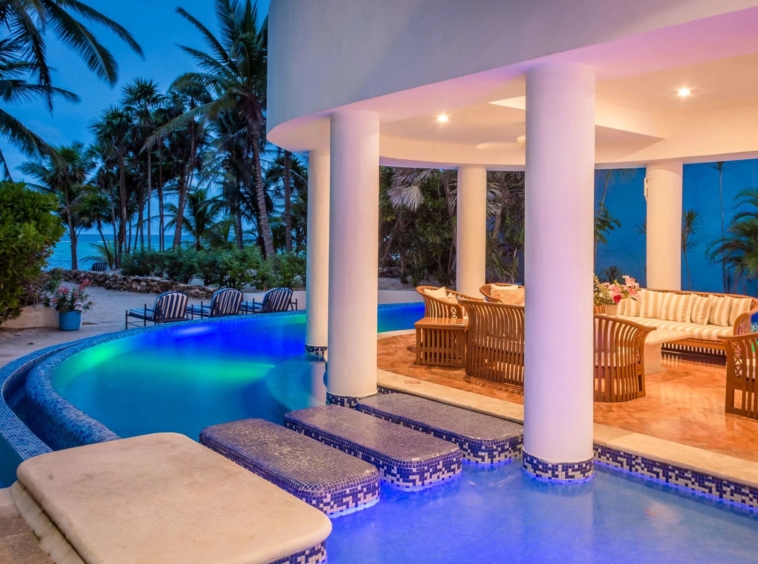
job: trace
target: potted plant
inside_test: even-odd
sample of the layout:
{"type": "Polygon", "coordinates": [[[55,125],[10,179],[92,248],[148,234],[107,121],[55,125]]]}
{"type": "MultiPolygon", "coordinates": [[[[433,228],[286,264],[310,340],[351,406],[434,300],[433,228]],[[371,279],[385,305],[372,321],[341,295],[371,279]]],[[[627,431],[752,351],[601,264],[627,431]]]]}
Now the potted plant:
{"type": "Polygon", "coordinates": [[[627,276],[623,276],[624,283],[622,284],[615,280],[612,283],[600,282],[596,275],[593,282],[594,292],[594,304],[598,310],[610,316],[617,316],[618,306],[622,299],[631,299],[636,300],[638,295],[639,285],[634,278],[627,276]]]}
{"type": "Polygon", "coordinates": [[[59,315],[59,329],[65,331],[75,331],[80,329],[82,312],[90,309],[94,303],[85,291],[90,282],[85,280],[78,287],[70,288],[64,286],[60,286],[53,295],[52,302],[59,315]]]}

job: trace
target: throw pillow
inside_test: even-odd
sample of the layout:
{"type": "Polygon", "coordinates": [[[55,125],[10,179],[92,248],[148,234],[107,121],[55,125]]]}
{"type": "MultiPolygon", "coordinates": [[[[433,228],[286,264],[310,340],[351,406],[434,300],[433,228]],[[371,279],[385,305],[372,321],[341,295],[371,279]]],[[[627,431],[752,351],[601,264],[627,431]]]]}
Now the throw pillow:
{"type": "Polygon", "coordinates": [[[731,307],[729,317],[729,325],[733,327],[739,316],[750,311],[752,300],[748,298],[731,298],[731,307]]]}
{"type": "Polygon", "coordinates": [[[646,290],[644,294],[644,298],[642,302],[642,309],[640,317],[649,318],[660,318],[660,310],[663,299],[663,293],[654,291],[646,290]]]}
{"type": "Polygon", "coordinates": [[[709,317],[709,324],[720,326],[729,326],[729,314],[730,312],[732,299],[727,296],[720,296],[710,295],[709,298],[711,306],[711,309],[709,317]]]}
{"type": "Polygon", "coordinates": [[[643,297],[645,290],[640,290],[637,299],[626,298],[621,301],[618,314],[621,315],[631,317],[641,317],[643,297]]]}
{"type": "Polygon", "coordinates": [[[500,290],[492,291],[492,296],[501,303],[512,305],[524,305],[525,301],[525,293],[523,288],[517,287],[517,291],[509,290],[500,290]]]}
{"type": "Polygon", "coordinates": [[[663,292],[662,299],[659,309],[659,319],[683,323],[689,323],[691,318],[692,307],[692,294],[680,294],[673,292],[663,292]]]}
{"type": "Polygon", "coordinates": [[[693,296],[691,318],[692,323],[703,325],[707,325],[708,323],[711,310],[711,302],[708,296],[701,296],[693,293],[693,296]]]}
{"type": "Polygon", "coordinates": [[[433,298],[444,300],[448,295],[447,289],[444,287],[433,289],[425,289],[424,292],[427,295],[433,298]]]}

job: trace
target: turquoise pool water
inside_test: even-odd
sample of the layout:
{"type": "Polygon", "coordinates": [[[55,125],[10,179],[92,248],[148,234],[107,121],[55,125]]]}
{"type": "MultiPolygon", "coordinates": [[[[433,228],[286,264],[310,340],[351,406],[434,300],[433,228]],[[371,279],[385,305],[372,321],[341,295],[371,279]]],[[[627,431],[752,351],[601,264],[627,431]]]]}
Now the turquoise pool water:
{"type": "MultiPolygon", "coordinates": [[[[380,503],[370,509],[336,519],[327,544],[330,564],[544,562],[656,563],[729,562],[757,562],[753,543],[758,533],[758,517],[755,513],[616,472],[600,469],[592,482],[571,486],[548,485],[525,477],[517,463],[487,470],[465,465],[462,476],[451,483],[421,492],[406,493],[384,487],[380,503]]],[[[304,315],[250,318],[220,324],[198,323],[113,341],[86,351],[61,364],[53,383],[67,399],[123,437],[158,431],[178,431],[194,438],[206,425],[248,417],[262,417],[280,424],[286,411],[324,403],[323,363],[311,362],[303,355],[304,315]]],[[[380,331],[408,328],[422,315],[422,306],[383,309],[380,314],[380,331]]]]}
{"type": "MultiPolygon", "coordinates": [[[[72,357],[60,365],[53,378],[54,387],[67,400],[123,437],[161,431],[179,432],[197,440],[200,430],[211,424],[254,417],[281,423],[286,412],[325,403],[324,363],[311,360],[304,353],[305,313],[279,316],[248,316],[220,323],[197,322],[180,326],[166,326],[164,330],[144,333],[98,345],[72,357]]],[[[379,332],[412,328],[414,322],[423,317],[423,303],[379,308],[379,332]]]]}

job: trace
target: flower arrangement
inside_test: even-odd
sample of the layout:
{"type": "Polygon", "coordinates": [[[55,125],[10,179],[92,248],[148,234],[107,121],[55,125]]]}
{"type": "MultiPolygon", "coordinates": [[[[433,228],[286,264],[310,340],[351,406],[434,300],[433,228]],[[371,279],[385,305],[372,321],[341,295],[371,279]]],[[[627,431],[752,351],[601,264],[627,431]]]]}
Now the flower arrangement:
{"type": "Polygon", "coordinates": [[[593,281],[594,295],[594,305],[598,306],[605,305],[616,305],[620,303],[622,299],[631,299],[636,300],[639,294],[639,285],[633,277],[623,275],[624,283],[622,284],[615,280],[612,283],[602,282],[595,276],[593,281]]]}
{"type": "Polygon", "coordinates": [[[94,304],[94,301],[90,300],[89,294],[85,292],[90,283],[87,279],[77,287],[73,288],[69,288],[65,286],[60,286],[53,295],[51,302],[56,311],[63,313],[77,311],[81,312],[89,310],[94,304]]]}

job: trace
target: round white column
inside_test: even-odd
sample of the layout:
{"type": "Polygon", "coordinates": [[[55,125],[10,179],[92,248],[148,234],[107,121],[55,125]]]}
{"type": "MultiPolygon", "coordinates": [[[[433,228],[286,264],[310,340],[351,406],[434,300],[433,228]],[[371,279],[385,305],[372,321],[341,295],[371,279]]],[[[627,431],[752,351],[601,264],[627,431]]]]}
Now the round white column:
{"type": "Polygon", "coordinates": [[[311,353],[321,355],[326,350],[328,343],[328,299],[329,277],[329,234],[330,184],[330,155],[328,151],[310,151],[309,156],[308,185],[306,293],[306,350],[311,353]]]}
{"type": "Polygon", "coordinates": [[[646,234],[647,270],[646,275],[648,288],[666,290],[681,290],[681,240],[682,216],[683,163],[679,161],[665,161],[648,164],[645,182],[647,205],[646,234]]]}
{"type": "Polygon", "coordinates": [[[486,256],[486,211],[487,171],[485,166],[461,166],[458,170],[457,195],[457,230],[456,253],[456,287],[457,291],[473,297],[480,297],[479,289],[485,284],[486,256]]]}
{"type": "Polygon", "coordinates": [[[330,403],[349,403],[351,398],[361,398],[376,393],[377,363],[378,248],[379,220],[379,117],[375,112],[345,111],[331,115],[331,181],[329,259],[329,304],[327,390],[330,403]]]}
{"type": "Polygon", "coordinates": [[[594,125],[595,93],[595,72],[589,65],[541,65],[526,73],[526,190],[525,275],[526,294],[525,315],[525,412],[524,469],[539,478],[558,481],[587,479],[593,474],[593,297],[592,293],[595,130],[594,125]]]}

